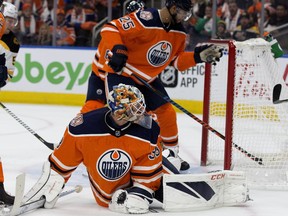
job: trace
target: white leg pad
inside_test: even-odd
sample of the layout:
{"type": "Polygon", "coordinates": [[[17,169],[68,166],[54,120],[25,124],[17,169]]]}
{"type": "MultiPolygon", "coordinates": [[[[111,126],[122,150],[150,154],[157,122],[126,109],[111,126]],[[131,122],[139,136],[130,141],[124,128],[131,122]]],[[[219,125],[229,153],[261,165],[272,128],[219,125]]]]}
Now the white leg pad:
{"type": "Polygon", "coordinates": [[[244,172],[236,171],[217,171],[217,172],[201,174],[179,174],[175,175],[164,174],[163,179],[163,207],[165,211],[188,211],[208,209],[217,207],[238,205],[246,202],[249,198],[246,176],[244,172]]]}

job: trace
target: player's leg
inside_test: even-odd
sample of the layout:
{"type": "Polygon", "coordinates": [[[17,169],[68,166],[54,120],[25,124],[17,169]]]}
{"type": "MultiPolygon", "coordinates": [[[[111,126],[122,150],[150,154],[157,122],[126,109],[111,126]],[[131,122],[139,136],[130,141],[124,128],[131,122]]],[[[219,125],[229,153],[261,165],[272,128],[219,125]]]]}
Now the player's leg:
{"type": "MultiPolygon", "coordinates": [[[[190,165],[185,161],[180,158],[178,154],[179,152],[178,138],[178,134],[177,119],[176,112],[172,105],[162,98],[144,86],[137,86],[144,95],[147,107],[150,110],[157,115],[157,119],[159,123],[161,129],[160,134],[164,148],[169,149],[171,154],[169,156],[179,157],[179,158],[181,161],[181,170],[186,170],[190,168],[190,165]]],[[[160,80],[158,78],[150,84],[156,89],[169,97],[160,80]]]]}
{"type": "Polygon", "coordinates": [[[82,108],[80,112],[83,113],[84,113],[100,108],[104,107],[106,103],[105,89],[104,82],[100,77],[96,76],[94,72],[91,72],[88,83],[88,88],[86,97],[86,101],[82,108]]]}
{"type": "Polygon", "coordinates": [[[6,193],[4,186],[4,175],[2,165],[1,156],[0,158],[0,204],[3,203],[7,205],[13,205],[14,201],[14,197],[6,193]]]}

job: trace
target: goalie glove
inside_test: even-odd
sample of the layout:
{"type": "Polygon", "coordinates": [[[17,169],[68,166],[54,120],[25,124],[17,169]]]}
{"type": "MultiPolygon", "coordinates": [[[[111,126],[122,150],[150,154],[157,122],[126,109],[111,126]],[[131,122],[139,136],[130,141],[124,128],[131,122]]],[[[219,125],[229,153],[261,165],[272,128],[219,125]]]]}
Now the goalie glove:
{"type": "Polygon", "coordinates": [[[28,203],[39,200],[43,197],[45,198],[44,208],[53,208],[56,203],[58,199],[60,194],[65,186],[65,182],[63,177],[56,172],[50,168],[50,161],[49,163],[48,161],[44,163],[41,176],[37,182],[28,192],[24,197],[22,201],[22,204],[28,203]]]}
{"type": "Polygon", "coordinates": [[[216,62],[219,62],[223,54],[223,49],[220,47],[212,44],[208,45],[206,44],[204,45],[203,45],[195,47],[194,52],[194,58],[196,63],[200,63],[204,62],[211,63],[216,66],[216,62]]]}
{"type": "Polygon", "coordinates": [[[113,195],[111,200],[109,204],[109,209],[114,212],[130,214],[141,214],[149,212],[149,202],[145,199],[144,199],[139,196],[133,194],[129,194],[126,190],[118,189],[113,195]]]}
{"type": "Polygon", "coordinates": [[[113,69],[114,72],[120,75],[122,72],[122,70],[125,65],[128,58],[128,51],[126,46],[121,44],[118,44],[114,46],[111,51],[111,56],[107,57],[109,58],[108,65],[109,66],[113,69]]]}

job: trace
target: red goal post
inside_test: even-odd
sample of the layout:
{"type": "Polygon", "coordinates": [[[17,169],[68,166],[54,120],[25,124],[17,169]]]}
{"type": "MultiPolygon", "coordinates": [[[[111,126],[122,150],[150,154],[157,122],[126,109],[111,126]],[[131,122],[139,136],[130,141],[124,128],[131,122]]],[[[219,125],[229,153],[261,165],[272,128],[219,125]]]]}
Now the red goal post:
{"type": "MultiPolygon", "coordinates": [[[[288,103],[275,105],[272,101],[272,89],[278,82],[285,86],[282,76],[279,72],[277,60],[274,59],[269,43],[259,37],[258,39],[252,39],[242,42],[238,42],[231,40],[213,40],[209,43],[217,44],[224,48],[224,54],[220,61],[216,66],[208,64],[205,65],[205,71],[203,113],[203,121],[207,123],[221,133],[225,135],[225,140],[221,139],[203,127],[202,134],[201,166],[220,166],[226,170],[237,170],[246,171],[249,183],[252,186],[263,188],[288,188],[288,103]],[[250,159],[233,147],[233,142],[250,153],[258,157],[263,159],[263,166],[250,159]]],[[[288,96],[287,87],[282,94],[288,96]]]]}

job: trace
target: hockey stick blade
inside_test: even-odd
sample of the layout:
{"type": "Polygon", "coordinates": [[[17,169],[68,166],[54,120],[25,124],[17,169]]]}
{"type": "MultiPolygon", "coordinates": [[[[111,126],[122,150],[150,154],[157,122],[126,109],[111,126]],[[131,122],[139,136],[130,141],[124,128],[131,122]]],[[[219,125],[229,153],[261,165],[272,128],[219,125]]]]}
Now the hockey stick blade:
{"type": "MultiPolygon", "coordinates": [[[[18,215],[38,209],[44,207],[45,202],[45,198],[41,198],[41,199],[28,203],[21,205],[18,210],[18,213],[13,215],[18,215]]],[[[62,192],[59,194],[59,198],[66,196],[75,192],[75,193],[79,193],[81,192],[83,188],[81,185],[78,185],[73,188],[73,189],[62,192]]],[[[9,208],[6,212],[7,213],[2,215],[4,216],[12,216],[12,208],[9,212],[9,208]]]]}
{"type": "Polygon", "coordinates": [[[25,174],[23,173],[19,175],[18,175],[16,179],[16,182],[15,197],[13,206],[5,207],[0,211],[0,215],[6,216],[7,215],[11,216],[18,215],[20,211],[20,207],[22,199],[24,194],[25,184],[25,174]]]}
{"type": "Polygon", "coordinates": [[[2,103],[0,101],[0,106],[11,116],[27,130],[32,134],[46,146],[50,149],[53,150],[57,147],[57,144],[47,142],[32,129],[27,125],[18,117],[2,103]]]}
{"type": "MultiPolygon", "coordinates": [[[[213,128],[208,124],[200,119],[192,113],[177,103],[169,97],[164,94],[156,89],[143,79],[140,77],[134,74],[133,73],[133,72],[126,68],[125,67],[123,71],[129,75],[134,77],[151,91],[155,93],[174,106],[186,114],[199,123],[204,127],[209,130],[222,139],[225,140],[226,138],[225,136],[213,128]]],[[[250,153],[246,150],[240,146],[234,143],[232,143],[234,148],[236,149],[245,155],[252,160],[256,162],[260,165],[263,165],[263,159],[256,156],[250,153]]]]}
{"type": "Polygon", "coordinates": [[[273,96],[272,101],[273,99],[273,104],[279,104],[284,102],[288,102],[288,99],[286,99],[280,100],[281,91],[282,89],[282,85],[280,84],[276,84],[273,89],[273,96]]]}

